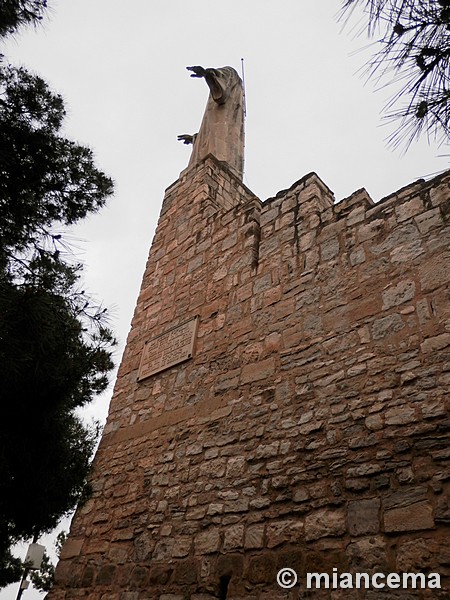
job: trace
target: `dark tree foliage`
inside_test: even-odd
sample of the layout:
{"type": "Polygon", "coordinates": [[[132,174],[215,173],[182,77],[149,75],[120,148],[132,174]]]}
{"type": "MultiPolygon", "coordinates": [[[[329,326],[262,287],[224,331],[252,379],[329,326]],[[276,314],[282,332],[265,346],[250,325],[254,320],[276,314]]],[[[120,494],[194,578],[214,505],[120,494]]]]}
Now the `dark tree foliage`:
{"type": "Polygon", "coordinates": [[[0,223],[3,244],[16,250],[30,247],[49,233],[49,227],[56,223],[72,224],[104,205],[105,197],[113,191],[111,181],[95,168],[91,150],[64,138],[58,134],[65,114],[62,98],[52,93],[41,78],[22,69],[4,67],[0,72],[0,223]]]}
{"type": "Polygon", "coordinates": [[[90,150],[64,138],[60,133],[64,112],[62,98],[50,91],[42,79],[24,70],[0,65],[0,469],[0,587],[20,577],[20,566],[10,553],[12,543],[48,532],[88,493],[87,475],[98,432],[98,426],[86,426],[75,412],[106,387],[108,372],[112,369],[111,352],[114,340],[106,322],[105,310],[88,298],[80,286],[80,265],[74,262],[61,233],[65,227],[98,210],[112,191],[112,181],[96,168],[90,150]]]}
{"type": "Polygon", "coordinates": [[[14,32],[23,25],[27,25],[31,24],[35,25],[40,22],[47,7],[47,0],[1,0],[0,5],[0,37],[14,32]]]}
{"type": "Polygon", "coordinates": [[[368,75],[383,78],[388,75],[397,89],[386,108],[386,116],[398,123],[397,129],[390,137],[389,142],[395,146],[406,143],[406,147],[423,133],[441,143],[448,142],[450,131],[450,0],[344,0],[342,15],[348,17],[355,7],[362,7],[368,18],[368,33],[379,41],[380,48],[369,63],[368,75]]]}

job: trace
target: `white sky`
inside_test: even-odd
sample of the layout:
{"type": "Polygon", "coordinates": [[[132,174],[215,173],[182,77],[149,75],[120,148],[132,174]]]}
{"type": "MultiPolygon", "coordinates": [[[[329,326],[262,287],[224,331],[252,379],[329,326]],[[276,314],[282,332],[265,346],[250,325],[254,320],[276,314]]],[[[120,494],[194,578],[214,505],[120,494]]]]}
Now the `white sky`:
{"type": "MultiPolygon", "coordinates": [[[[370,53],[357,51],[368,44],[366,37],[355,38],[349,27],[343,31],[336,18],[341,0],[230,0],[220,3],[209,0],[128,0],[49,0],[51,11],[42,28],[23,30],[8,42],[5,53],[10,62],[24,65],[40,74],[64,98],[68,115],[65,126],[65,135],[94,149],[97,165],[115,180],[116,190],[105,209],[76,228],[77,254],[86,265],[85,274],[86,288],[113,311],[111,323],[121,343],[115,361],[119,361],[133,312],[164,191],[187,165],[191,147],[177,142],[177,134],[197,132],[209,92],[204,81],[190,78],[185,66],[221,67],[229,64],[240,71],[240,59],[244,56],[247,103],[245,184],[264,201],[311,171],[315,171],[334,192],[338,201],[364,186],[376,201],[420,177],[426,177],[448,167],[444,149],[423,142],[413,145],[406,155],[388,149],[384,140],[391,130],[381,125],[380,112],[389,95],[386,89],[375,93],[375,83],[366,84],[358,73],[370,53]]],[[[87,413],[105,419],[111,390],[91,407],[87,413]]],[[[18,585],[0,591],[0,600],[14,600],[18,585]]],[[[24,600],[33,600],[37,593],[27,590],[24,600]]]]}

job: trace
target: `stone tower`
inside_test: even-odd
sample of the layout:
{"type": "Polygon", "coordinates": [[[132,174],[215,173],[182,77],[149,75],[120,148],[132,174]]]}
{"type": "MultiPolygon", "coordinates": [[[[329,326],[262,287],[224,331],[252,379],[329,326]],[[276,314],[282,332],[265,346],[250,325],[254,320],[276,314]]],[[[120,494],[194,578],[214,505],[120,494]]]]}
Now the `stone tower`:
{"type": "Polygon", "coordinates": [[[375,205],[363,189],[336,204],[332,192],[313,172],[262,204],[227,164],[209,153],[188,169],[166,191],[100,447],[96,455],[92,478],[93,496],[76,514],[58,568],[50,600],[270,600],[306,598],[390,600],[450,597],[450,462],[449,439],[450,336],[449,259],[450,174],[412,184],[375,205]],[[376,589],[306,589],[307,573],[383,573],[376,589]],[[439,573],[441,589],[388,587],[388,573],[439,573]],[[290,590],[277,585],[277,573],[287,566],[296,572],[299,582],[290,590]]]}

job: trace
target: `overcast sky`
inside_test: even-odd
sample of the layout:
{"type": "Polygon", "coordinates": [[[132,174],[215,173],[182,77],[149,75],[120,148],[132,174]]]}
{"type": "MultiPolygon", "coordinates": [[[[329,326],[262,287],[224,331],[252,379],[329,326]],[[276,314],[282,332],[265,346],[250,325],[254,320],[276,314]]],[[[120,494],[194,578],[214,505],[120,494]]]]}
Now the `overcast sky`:
{"type": "MultiPolygon", "coordinates": [[[[185,66],[219,67],[229,65],[239,70],[244,56],[247,105],[245,184],[263,201],[314,170],[335,193],[337,202],[363,186],[376,201],[417,179],[447,168],[446,150],[422,141],[412,146],[407,155],[387,149],[385,139],[391,130],[381,124],[380,112],[389,95],[388,90],[375,91],[375,82],[365,83],[359,72],[370,53],[359,50],[369,44],[365,37],[355,37],[350,26],[343,31],[336,17],[341,0],[230,0],[220,3],[209,0],[58,0],[49,0],[50,14],[41,28],[23,30],[8,42],[5,53],[10,62],[24,65],[40,74],[64,98],[68,114],[65,126],[65,135],[94,149],[97,165],[114,179],[116,192],[105,209],[79,226],[73,233],[79,258],[85,263],[86,288],[111,310],[111,323],[120,341],[116,362],[120,360],[164,192],[187,165],[191,147],[177,142],[177,134],[198,132],[209,89],[203,80],[190,78],[185,66]]],[[[111,390],[87,411],[105,420],[111,390]]],[[[0,600],[15,599],[17,585],[0,593],[0,600]]],[[[28,590],[25,600],[37,597],[28,590]]]]}

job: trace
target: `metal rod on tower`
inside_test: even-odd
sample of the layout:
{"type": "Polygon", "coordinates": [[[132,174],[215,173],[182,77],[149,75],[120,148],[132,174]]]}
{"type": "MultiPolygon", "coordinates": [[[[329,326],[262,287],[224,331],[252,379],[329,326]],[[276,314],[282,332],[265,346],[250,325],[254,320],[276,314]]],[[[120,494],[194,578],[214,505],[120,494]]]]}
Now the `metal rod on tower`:
{"type": "Polygon", "coordinates": [[[247,114],[246,103],[246,99],[245,82],[244,63],[244,58],[241,58],[242,81],[243,83],[243,90],[244,110],[244,116],[245,118],[247,114]]]}

